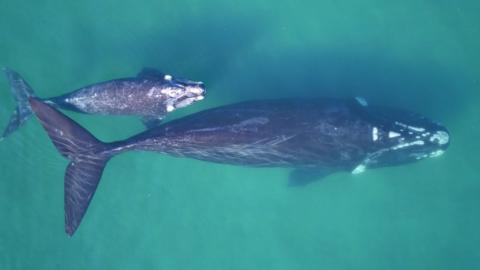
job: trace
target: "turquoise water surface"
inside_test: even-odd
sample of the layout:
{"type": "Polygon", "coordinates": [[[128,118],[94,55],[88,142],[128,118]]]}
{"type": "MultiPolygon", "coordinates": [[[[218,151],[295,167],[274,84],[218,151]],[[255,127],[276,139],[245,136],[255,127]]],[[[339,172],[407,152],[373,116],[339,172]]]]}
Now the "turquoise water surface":
{"type": "MultiPolygon", "coordinates": [[[[131,152],[117,156],[109,162],[92,203],[77,233],[71,239],[64,233],[63,200],[63,176],[67,160],[59,155],[36,119],[31,120],[15,134],[0,143],[0,269],[299,269],[480,269],[480,168],[480,18],[480,1],[396,1],[181,1],[68,1],[0,0],[0,66],[10,67],[22,74],[40,97],[55,96],[89,84],[114,78],[132,76],[145,66],[152,66],[173,74],[205,82],[208,91],[206,100],[169,115],[171,119],[208,108],[249,99],[305,96],[364,96],[370,103],[400,107],[421,113],[446,125],[452,136],[451,146],[443,156],[406,166],[369,170],[359,175],[339,173],[302,188],[287,187],[288,169],[259,169],[222,165],[149,153],[131,152]]],[[[104,141],[123,139],[143,130],[141,123],[134,117],[89,116],[67,112],[104,141]]],[[[3,74],[0,78],[0,129],[6,124],[15,105],[3,74]]]]}

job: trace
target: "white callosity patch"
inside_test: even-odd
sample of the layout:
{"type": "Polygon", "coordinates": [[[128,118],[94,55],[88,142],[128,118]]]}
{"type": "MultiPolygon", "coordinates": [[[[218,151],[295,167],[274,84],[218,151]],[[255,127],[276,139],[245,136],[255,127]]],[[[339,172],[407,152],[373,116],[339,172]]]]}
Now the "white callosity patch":
{"type": "Polygon", "coordinates": [[[169,105],[166,106],[166,108],[167,112],[172,112],[175,108],[175,107],[169,104],[169,105]]]}
{"type": "Polygon", "coordinates": [[[415,131],[420,132],[424,132],[425,130],[424,128],[409,126],[408,127],[409,129],[415,131]]]}
{"type": "Polygon", "coordinates": [[[366,98],[360,97],[355,97],[356,101],[361,105],[365,107],[369,105],[368,104],[366,100],[364,99],[366,98]]]}
{"type": "Polygon", "coordinates": [[[430,134],[430,132],[426,132],[422,134],[422,137],[428,137],[430,134]]]}
{"type": "Polygon", "coordinates": [[[394,138],[402,136],[400,135],[402,134],[393,131],[389,131],[388,136],[390,138],[394,138]]]}
{"type": "Polygon", "coordinates": [[[403,123],[396,121],[395,124],[404,128],[406,128],[413,131],[420,132],[424,132],[425,130],[425,128],[418,127],[407,125],[403,123]]]}
{"type": "Polygon", "coordinates": [[[363,164],[358,165],[351,173],[354,174],[358,174],[362,173],[366,170],[366,166],[363,164]]]}
{"type": "Polygon", "coordinates": [[[417,145],[424,145],[425,143],[425,142],[421,140],[416,140],[418,141],[414,141],[409,143],[403,143],[395,146],[390,149],[395,150],[396,150],[412,146],[417,145]]]}
{"type": "Polygon", "coordinates": [[[427,154],[423,154],[421,155],[417,155],[416,158],[418,160],[424,159],[429,157],[429,155],[427,154]]]}
{"type": "Polygon", "coordinates": [[[169,87],[167,88],[165,88],[161,89],[160,93],[168,96],[169,97],[174,98],[179,96],[183,94],[184,91],[182,89],[169,87]]]}
{"type": "Polygon", "coordinates": [[[164,80],[169,81],[171,81],[173,78],[171,75],[167,74],[165,75],[164,76],[164,80]]]}
{"type": "Polygon", "coordinates": [[[202,95],[204,93],[204,89],[202,87],[198,86],[186,86],[186,91],[193,94],[198,95],[202,95]]]}
{"type": "Polygon", "coordinates": [[[432,157],[438,157],[444,154],[444,151],[442,150],[437,150],[437,151],[430,153],[428,157],[434,158],[432,157]]]}
{"type": "Polygon", "coordinates": [[[372,132],[372,139],[373,141],[377,141],[379,138],[379,131],[377,127],[373,127],[372,132]]]}
{"type": "Polygon", "coordinates": [[[449,135],[447,132],[443,131],[438,131],[430,137],[430,141],[433,142],[435,142],[441,145],[447,144],[449,141],[449,135]]]}
{"type": "Polygon", "coordinates": [[[419,160],[427,158],[433,158],[438,157],[444,154],[445,151],[441,150],[436,150],[438,151],[435,151],[429,154],[425,154],[419,155],[415,158],[418,160],[419,160]]]}
{"type": "Polygon", "coordinates": [[[430,153],[431,154],[427,156],[429,157],[438,157],[444,154],[446,152],[442,150],[438,150],[437,151],[430,153]]]}

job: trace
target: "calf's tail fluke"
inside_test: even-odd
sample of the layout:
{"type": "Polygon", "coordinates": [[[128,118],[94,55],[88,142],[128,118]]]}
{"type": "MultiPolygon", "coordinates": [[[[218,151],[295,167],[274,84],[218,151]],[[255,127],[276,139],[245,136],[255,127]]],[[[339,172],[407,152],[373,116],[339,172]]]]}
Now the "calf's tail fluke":
{"type": "Polygon", "coordinates": [[[68,235],[73,235],[80,223],[94,194],[106,164],[111,156],[111,145],[100,141],[84,128],[71,119],[50,106],[35,98],[30,98],[29,101],[33,111],[40,121],[46,131],[52,142],[60,153],[70,161],[67,167],[64,178],[64,199],[65,221],[65,230],[68,235]]]}
{"type": "Polygon", "coordinates": [[[34,93],[32,89],[24,79],[16,72],[8,68],[4,68],[2,69],[6,76],[9,83],[12,94],[15,100],[17,106],[14,111],[3,133],[0,137],[0,141],[2,140],[14,132],[28,120],[32,114],[32,113],[28,99],[31,97],[34,97],[34,93]]]}

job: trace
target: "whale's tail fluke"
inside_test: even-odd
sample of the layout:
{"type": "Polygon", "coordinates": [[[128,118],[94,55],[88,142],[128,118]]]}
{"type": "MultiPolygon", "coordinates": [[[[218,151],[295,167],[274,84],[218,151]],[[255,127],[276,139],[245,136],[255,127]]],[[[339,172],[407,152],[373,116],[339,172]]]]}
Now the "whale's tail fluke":
{"type": "Polygon", "coordinates": [[[28,98],[33,111],[40,121],[54,145],[60,153],[70,161],[65,172],[64,185],[65,232],[69,235],[73,235],[81,221],[95,192],[105,166],[112,154],[110,150],[112,146],[97,139],[85,129],[68,117],[59,112],[55,109],[35,98],[28,98]]]}
{"type": "Polygon", "coordinates": [[[23,78],[16,72],[8,68],[4,68],[2,69],[5,74],[9,82],[11,90],[17,106],[14,111],[3,133],[0,137],[0,141],[4,139],[8,136],[14,132],[20,127],[29,119],[32,114],[32,111],[28,99],[35,96],[33,90],[23,78]]]}

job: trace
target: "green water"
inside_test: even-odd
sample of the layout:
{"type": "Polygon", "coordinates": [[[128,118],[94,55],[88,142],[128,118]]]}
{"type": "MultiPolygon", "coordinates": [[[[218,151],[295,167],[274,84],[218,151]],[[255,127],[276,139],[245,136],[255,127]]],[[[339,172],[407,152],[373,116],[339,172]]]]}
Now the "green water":
{"type": "MultiPolygon", "coordinates": [[[[206,82],[208,99],[170,115],[170,119],[207,108],[247,99],[301,96],[363,96],[371,103],[397,106],[419,112],[440,121],[448,127],[452,135],[451,147],[444,156],[401,167],[371,170],[359,175],[340,173],[303,188],[289,188],[286,184],[288,171],[283,169],[257,169],[221,165],[148,153],[126,153],[111,160],[83,222],[74,237],[68,238],[64,232],[63,203],[63,174],[67,161],[56,152],[37,120],[31,120],[22,129],[0,144],[0,269],[375,269],[480,269],[480,180],[479,157],[480,143],[480,1],[397,1],[218,1],[68,1],[0,0],[0,65],[14,68],[28,80],[39,96],[46,97],[61,94],[90,83],[136,74],[143,66],[154,66],[164,71],[206,82]]],[[[103,140],[122,139],[143,129],[138,120],[126,117],[96,117],[68,113],[103,140]]],[[[0,77],[0,127],[6,124],[14,105],[5,79],[0,77]]]]}

